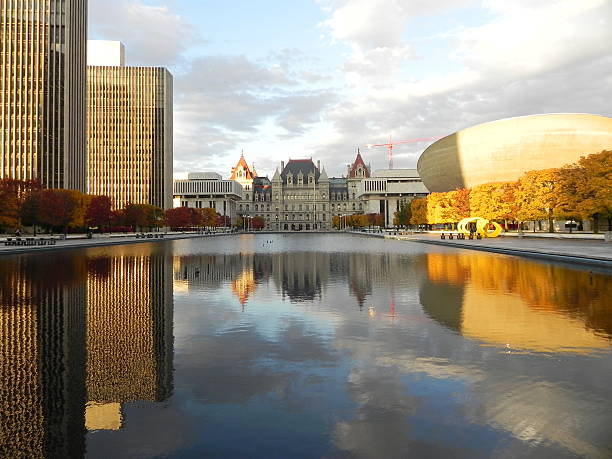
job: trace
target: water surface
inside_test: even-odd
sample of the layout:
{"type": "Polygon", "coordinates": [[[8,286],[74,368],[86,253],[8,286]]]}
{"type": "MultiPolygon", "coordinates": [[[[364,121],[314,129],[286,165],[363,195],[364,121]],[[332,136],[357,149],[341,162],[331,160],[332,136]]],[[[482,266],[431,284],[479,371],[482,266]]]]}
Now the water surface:
{"type": "Polygon", "coordinates": [[[0,261],[0,457],[217,457],[221,458],[598,457],[612,457],[612,285],[610,273],[487,253],[344,235],[228,236],[224,237],[3,257],[0,261]]]}

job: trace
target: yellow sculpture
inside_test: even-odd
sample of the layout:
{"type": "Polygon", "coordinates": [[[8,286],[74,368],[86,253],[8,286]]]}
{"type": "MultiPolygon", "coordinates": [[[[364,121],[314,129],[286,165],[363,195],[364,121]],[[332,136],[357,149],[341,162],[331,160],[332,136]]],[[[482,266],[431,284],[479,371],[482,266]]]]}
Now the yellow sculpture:
{"type": "Polygon", "coordinates": [[[457,231],[466,235],[470,234],[469,224],[476,223],[476,232],[481,235],[485,237],[492,238],[496,238],[501,234],[503,230],[501,226],[496,223],[480,217],[470,217],[462,220],[458,223],[457,227],[457,231]],[[493,229],[489,228],[492,224],[493,229]]]}

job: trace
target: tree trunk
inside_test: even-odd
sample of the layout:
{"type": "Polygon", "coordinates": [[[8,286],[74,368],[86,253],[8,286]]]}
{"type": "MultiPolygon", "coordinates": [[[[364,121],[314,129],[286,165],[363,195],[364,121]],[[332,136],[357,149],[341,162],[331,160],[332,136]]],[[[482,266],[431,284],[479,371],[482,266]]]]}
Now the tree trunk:
{"type": "Polygon", "coordinates": [[[599,214],[595,214],[593,217],[593,232],[597,234],[598,232],[599,234],[599,214]]]}
{"type": "Polygon", "coordinates": [[[608,223],[608,231],[612,231],[612,217],[608,217],[607,219],[608,223]]]}
{"type": "Polygon", "coordinates": [[[552,211],[549,211],[548,220],[548,231],[549,233],[553,233],[555,232],[554,227],[554,223],[551,213],[552,215],[552,211]]]}

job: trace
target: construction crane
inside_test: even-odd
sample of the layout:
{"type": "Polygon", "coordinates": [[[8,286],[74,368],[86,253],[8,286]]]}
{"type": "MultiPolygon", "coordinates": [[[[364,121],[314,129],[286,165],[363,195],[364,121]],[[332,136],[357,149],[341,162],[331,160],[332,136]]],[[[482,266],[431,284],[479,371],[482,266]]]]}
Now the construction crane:
{"type": "Polygon", "coordinates": [[[431,141],[438,140],[442,137],[433,137],[417,138],[406,140],[396,141],[392,141],[392,137],[390,135],[388,143],[378,144],[367,144],[366,146],[368,149],[380,147],[384,147],[387,148],[388,152],[389,169],[393,169],[393,150],[396,145],[414,143],[426,141],[431,141]]]}

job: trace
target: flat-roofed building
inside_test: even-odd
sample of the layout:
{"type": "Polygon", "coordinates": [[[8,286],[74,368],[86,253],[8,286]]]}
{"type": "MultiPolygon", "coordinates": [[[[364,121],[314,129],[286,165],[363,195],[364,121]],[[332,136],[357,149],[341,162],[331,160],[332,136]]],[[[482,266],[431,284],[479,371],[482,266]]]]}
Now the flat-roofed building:
{"type": "Polygon", "coordinates": [[[43,1],[1,1],[0,6],[0,34],[2,41],[0,88],[0,178],[10,178],[22,180],[39,180],[44,187],[86,190],[86,112],[85,108],[86,88],[86,72],[87,0],[48,0],[43,1]]]}
{"type": "Polygon", "coordinates": [[[87,48],[88,52],[87,63],[88,66],[125,66],[125,47],[122,42],[118,41],[94,40],[89,40],[87,43],[87,48]]]}
{"type": "Polygon", "coordinates": [[[232,224],[236,223],[237,217],[237,202],[243,199],[243,190],[242,185],[233,180],[223,180],[220,174],[210,173],[189,173],[187,179],[178,179],[174,180],[174,207],[209,208],[215,209],[221,216],[230,218],[232,224]]]}
{"type": "MultiPolygon", "coordinates": [[[[88,193],[110,196],[114,208],[121,208],[128,204],[151,204],[165,209],[172,208],[173,128],[173,78],[166,68],[156,67],[88,66],[88,193]]],[[[122,46],[113,48],[121,54],[122,46]]],[[[122,62],[121,55],[117,61],[122,62]]]]}
{"type": "Polygon", "coordinates": [[[395,212],[399,211],[401,204],[409,202],[414,199],[427,196],[429,192],[423,183],[416,169],[388,169],[374,172],[372,177],[363,179],[358,186],[358,198],[364,201],[365,213],[380,213],[385,215],[385,226],[392,226],[395,212]]]}

